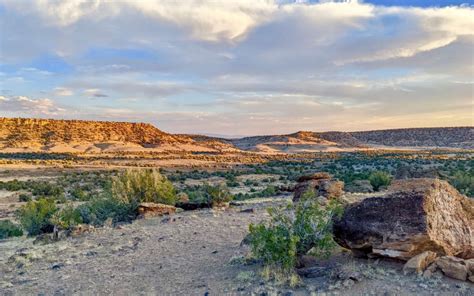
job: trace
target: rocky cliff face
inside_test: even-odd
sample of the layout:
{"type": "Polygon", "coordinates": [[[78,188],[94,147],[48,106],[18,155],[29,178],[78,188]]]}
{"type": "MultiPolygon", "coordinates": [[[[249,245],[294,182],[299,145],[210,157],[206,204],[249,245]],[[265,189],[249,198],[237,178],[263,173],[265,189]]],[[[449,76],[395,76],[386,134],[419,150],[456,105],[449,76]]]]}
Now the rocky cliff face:
{"type": "Polygon", "coordinates": [[[68,120],[35,119],[17,118],[0,118],[0,139],[4,141],[9,145],[14,146],[21,145],[25,142],[35,142],[45,145],[56,142],[76,142],[87,141],[91,142],[102,141],[117,141],[134,143],[142,145],[151,144],[159,144],[164,142],[175,143],[188,143],[193,141],[191,139],[183,136],[179,137],[166,133],[156,128],[150,124],[140,123],[92,121],[68,120]]]}
{"type": "Polygon", "coordinates": [[[457,148],[474,149],[474,127],[448,127],[446,128],[414,128],[402,129],[380,130],[372,131],[352,132],[350,133],[353,137],[362,142],[367,144],[378,145],[402,147],[442,147],[457,148]]]}
{"type": "Polygon", "coordinates": [[[115,122],[71,120],[32,119],[22,118],[0,118],[0,149],[16,151],[20,149],[27,151],[74,152],[91,152],[124,151],[147,149],[167,149],[199,151],[212,151],[214,148],[199,144],[187,136],[170,134],[162,131],[150,124],[142,123],[115,122]]]}

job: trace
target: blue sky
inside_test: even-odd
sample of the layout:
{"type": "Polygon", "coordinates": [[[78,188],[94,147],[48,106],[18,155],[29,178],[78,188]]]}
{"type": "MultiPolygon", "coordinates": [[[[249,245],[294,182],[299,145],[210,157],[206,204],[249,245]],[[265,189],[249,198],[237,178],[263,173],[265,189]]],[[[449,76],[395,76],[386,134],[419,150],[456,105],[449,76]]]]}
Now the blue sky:
{"type": "Polygon", "coordinates": [[[363,1],[369,3],[377,5],[392,6],[403,6],[426,7],[439,7],[454,6],[466,4],[471,5],[474,3],[474,1],[470,0],[443,0],[439,1],[417,0],[401,0],[389,1],[379,0],[381,1],[373,0],[363,1]]]}
{"type": "Polygon", "coordinates": [[[473,125],[474,29],[474,10],[472,1],[290,1],[252,0],[230,1],[139,1],[133,0],[111,1],[89,0],[59,1],[24,1],[0,0],[0,116],[87,119],[149,122],[168,132],[244,135],[287,133],[299,130],[361,130],[406,127],[473,125]]]}

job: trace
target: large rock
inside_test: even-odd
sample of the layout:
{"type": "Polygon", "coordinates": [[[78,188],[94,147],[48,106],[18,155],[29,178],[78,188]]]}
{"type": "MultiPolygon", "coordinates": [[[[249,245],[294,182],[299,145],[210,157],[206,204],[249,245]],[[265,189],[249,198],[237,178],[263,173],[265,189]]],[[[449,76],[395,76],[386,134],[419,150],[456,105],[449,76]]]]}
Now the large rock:
{"type": "Polygon", "coordinates": [[[432,251],[440,255],[457,256],[463,258],[474,258],[474,201],[464,196],[446,182],[435,179],[412,179],[414,180],[396,181],[388,194],[382,197],[373,197],[347,206],[342,217],[334,221],[333,233],[337,243],[358,253],[391,257],[406,260],[425,251],[432,251]]]}
{"type": "Polygon", "coordinates": [[[344,183],[333,178],[327,173],[316,173],[312,175],[300,177],[297,181],[298,183],[295,187],[293,201],[295,202],[299,201],[304,194],[309,191],[313,191],[316,196],[322,196],[326,198],[336,198],[340,197],[343,193],[344,183]]]}
{"type": "Polygon", "coordinates": [[[148,202],[149,203],[140,203],[138,208],[138,212],[141,217],[145,218],[157,216],[162,215],[167,215],[174,214],[176,211],[176,207],[168,205],[148,202]]]}
{"type": "Polygon", "coordinates": [[[452,278],[465,281],[468,276],[468,267],[466,266],[466,262],[462,259],[456,257],[450,256],[444,256],[436,260],[436,265],[440,268],[445,275],[452,278]]]}
{"type": "Polygon", "coordinates": [[[406,262],[403,268],[404,273],[406,274],[414,272],[415,273],[422,274],[425,269],[432,263],[436,260],[437,256],[438,255],[434,252],[430,251],[426,251],[413,257],[406,262]]]}

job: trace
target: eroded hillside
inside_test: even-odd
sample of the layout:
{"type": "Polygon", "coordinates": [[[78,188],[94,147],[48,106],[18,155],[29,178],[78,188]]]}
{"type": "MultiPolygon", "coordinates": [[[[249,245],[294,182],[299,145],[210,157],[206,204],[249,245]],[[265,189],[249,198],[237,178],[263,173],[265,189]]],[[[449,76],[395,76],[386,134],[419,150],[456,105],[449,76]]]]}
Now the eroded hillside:
{"type": "Polygon", "coordinates": [[[393,148],[453,148],[474,149],[472,127],[438,128],[422,128],[353,132],[322,132],[300,131],[292,134],[255,136],[235,139],[227,139],[198,135],[172,134],[164,132],[150,124],[142,123],[95,121],[12,118],[0,118],[0,150],[4,152],[72,152],[93,153],[116,152],[152,151],[163,152],[169,151],[194,152],[252,152],[268,154],[283,154],[288,153],[354,151],[364,149],[393,148]]]}
{"type": "Polygon", "coordinates": [[[173,135],[162,131],[150,124],[142,123],[115,122],[71,120],[33,119],[19,118],[0,118],[0,148],[5,151],[37,151],[60,152],[103,152],[134,151],[146,149],[163,150],[206,151],[213,151],[213,148],[197,143],[189,137],[181,135],[173,135]]]}

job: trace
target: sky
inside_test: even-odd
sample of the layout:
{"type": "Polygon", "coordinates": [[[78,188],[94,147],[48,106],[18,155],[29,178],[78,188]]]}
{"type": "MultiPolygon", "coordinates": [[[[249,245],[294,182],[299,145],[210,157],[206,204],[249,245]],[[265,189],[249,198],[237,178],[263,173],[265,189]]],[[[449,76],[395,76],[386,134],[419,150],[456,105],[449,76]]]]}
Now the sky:
{"type": "Polygon", "coordinates": [[[0,117],[25,117],[148,122],[167,132],[224,135],[250,135],[291,133],[299,130],[326,131],[333,130],[348,131],[411,127],[474,126],[474,1],[384,1],[198,0],[173,1],[169,0],[67,0],[0,0],[0,117]]]}

